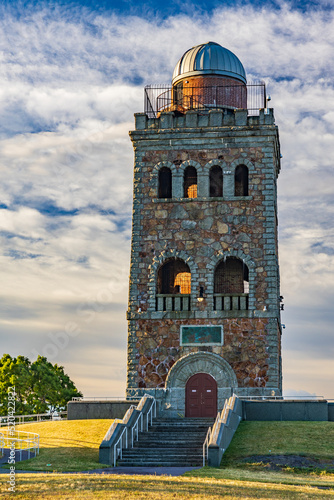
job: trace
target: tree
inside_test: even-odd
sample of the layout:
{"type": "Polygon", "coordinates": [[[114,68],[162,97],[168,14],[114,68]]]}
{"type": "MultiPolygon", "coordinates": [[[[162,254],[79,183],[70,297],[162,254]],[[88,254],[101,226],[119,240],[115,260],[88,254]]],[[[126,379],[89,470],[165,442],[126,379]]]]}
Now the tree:
{"type": "Polygon", "coordinates": [[[68,401],[75,397],[79,397],[83,395],[78,391],[70,378],[66,375],[62,366],[54,365],[48,361],[45,357],[39,356],[35,362],[31,363],[28,358],[21,356],[13,358],[8,354],[4,354],[0,361],[0,415],[7,416],[8,402],[8,388],[15,387],[16,394],[15,401],[15,415],[51,412],[60,410],[65,408],[68,401]]]}

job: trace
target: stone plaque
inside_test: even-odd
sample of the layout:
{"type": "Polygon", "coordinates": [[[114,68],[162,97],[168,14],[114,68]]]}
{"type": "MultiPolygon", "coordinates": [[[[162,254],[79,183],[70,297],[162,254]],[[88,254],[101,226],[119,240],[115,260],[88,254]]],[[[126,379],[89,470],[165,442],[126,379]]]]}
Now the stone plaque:
{"type": "Polygon", "coordinates": [[[200,326],[181,326],[181,345],[185,346],[186,345],[194,346],[203,345],[223,345],[223,326],[215,326],[209,325],[207,326],[203,325],[200,326]]]}

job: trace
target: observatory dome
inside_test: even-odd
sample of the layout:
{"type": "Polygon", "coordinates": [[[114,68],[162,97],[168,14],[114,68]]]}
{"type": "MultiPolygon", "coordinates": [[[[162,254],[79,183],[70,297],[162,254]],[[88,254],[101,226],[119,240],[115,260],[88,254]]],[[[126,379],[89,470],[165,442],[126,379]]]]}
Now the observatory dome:
{"type": "Polygon", "coordinates": [[[209,42],[195,46],[185,52],[176,65],[173,73],[172,84],[174,85],[179,81],[189,77],[207,75],[218,75],[233,78],[245,84],[246,84],[246,74],[243,66],[238,57],[229,50],[214,42],[209,42]]]}

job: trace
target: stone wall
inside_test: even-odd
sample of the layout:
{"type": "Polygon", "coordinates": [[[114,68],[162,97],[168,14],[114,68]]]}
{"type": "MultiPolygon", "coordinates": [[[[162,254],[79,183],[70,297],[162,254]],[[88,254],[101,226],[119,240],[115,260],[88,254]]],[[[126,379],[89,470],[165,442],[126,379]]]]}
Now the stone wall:
{"type": "Polygon", "coordinates": [[[133,230],[129,297],[128,384],[129,394],[135,389],[163,388],[168,373],[175,362],[190,352],[203,351],[215,353],[223,357],[235,371],[240,389],[281,389],[280,347],[279,280],[277,241],[276,179],[280,168],[278,134],[271,110],[268,115],[262,111],[258,117],[247,117],[247,110],[225,111],[214,110],[203,114],[190,111],[182,116],[168,112],[155,119],[149,119],[143,114],[136,115],[136,130],[130,133],[135,150],[133,230]],[[249,297],[247,310],[214,310],[214,270],[218,263],[229,255],[242,260],[249,269],[249,297]],[[191,287],[190,310],[176,311],[160,311],[156,309],[157,277],[158,269],[165,260],[174,257],[184,260],[191,270],[191,287]],[[222,325],[224,332],[223,344],[208,346],[180,346],[180,325],[222,325]],[[234,197],[234,173],[237,165],[246,165],[249,172],[249,196],[234,197]],[[188,165],[197,169],[198,194],[196,199],[183,198],[183,172],[188,165]],[[214,165],[222,166],[223,173],[223,197],[209,198],[209,170],[214,165]],[[165,165],[172,171],[172,199],[158,199],[158,171],[165,165]],[[204,291],[204,301],[197,301],[200,286],[204,291]]]}

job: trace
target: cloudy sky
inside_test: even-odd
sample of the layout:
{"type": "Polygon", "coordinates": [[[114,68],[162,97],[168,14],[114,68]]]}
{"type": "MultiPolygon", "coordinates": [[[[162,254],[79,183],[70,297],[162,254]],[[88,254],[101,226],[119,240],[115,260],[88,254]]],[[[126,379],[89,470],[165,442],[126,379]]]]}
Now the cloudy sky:
{"type": "Polygon", "coordinates": [[[15,356],[22,354],[33,360],[40,354],[62,365],[85,396],[123,396],[125,388],[127,327],[126,318],[131,222],[133,153],[128,131],[134,128],[133,113],[143,111],[143,86],[152,83],[169,83],[176,62],[188,48],[211,39],[233,51],[243,62],[249,81],[263,79],[267,84],[280,133],[283,158],[279,186],[279,230],[281,278],[281,292],[285,299],[283,347],[284,391],[288,394],[314,394],[334,399],[334,237],[333,222],[334,188],[334,2],[293,2],[265,2],[243,3],[210,1],[205,12],[199,5],[188,0],[170,2],[167,7],[157,0],[142,3],[124,0],[113,7],[111,2],[1,2],[0,129],[0,320],[1,352],[15,356]]]}

